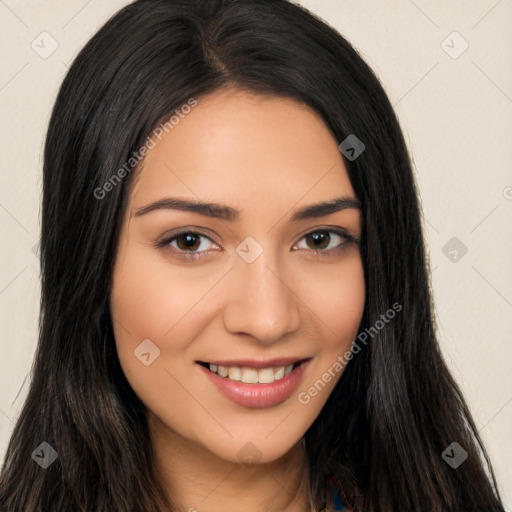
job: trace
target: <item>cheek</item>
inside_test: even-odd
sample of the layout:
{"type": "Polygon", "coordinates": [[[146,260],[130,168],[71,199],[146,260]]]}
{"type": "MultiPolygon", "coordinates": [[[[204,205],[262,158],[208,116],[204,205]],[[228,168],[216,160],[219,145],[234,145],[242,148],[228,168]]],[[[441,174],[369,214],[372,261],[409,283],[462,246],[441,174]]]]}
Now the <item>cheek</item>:
{"type": "Polygon", "coordinates": [[[318,286],[314,289],[310,288],[310,299],[308,304],[314,312],[317,320],[316,338],[318,358],[312,362],[309,375],[297,393],[297,400],[304,415],[312,420],[318,416],[344,371],[348,360],[346,356],[350,351],[358,330],[364,310],[365,300],[365,289],[364,272],[359,254],[355,255],[336,268],[330,268],[328,278],[324,275],[317,282],[323,285],[320,290],[318,286]]]}
{"type": "MultiPolygon", "coordinates": [[[[143,341],[149,339],[160,351],[163,357],[170,348],[172,354],[177,356],[187,348],[194,326],[200,329],[200,325],[196,323],[191,325],[190,319],[194,317],[198,305],[208,290],[211,277],[206,280],[191,278],[186,269],[172,268],[168,265],[144,258],[143,250],[132,250],[126,252],[117,262],[114,274],[110,307],[118,355],[126,376],[134,368],[138,374],[144,369],[134,353],[143,341]],[[169,340],[173,341],[169,348],[169,340]]],[[[164,358],[160,356],[154,364],[160,366],[164,358]]]]}
{"type": "Polygon", "coordinates": [[[208,275],[202,276],[190,269],[171,266],[147,257],[143,250],[129,250],[124,257],[120,258],[114,273],[113,287],[110,305],[114,323],[118,324],[121,340],[126,340],[128,331],[133,342],[142,337],[163,341],[169,337],[173,331],[179,328],[183,320],[188,321],[189,314],[203,299],[214,282],[214,276],[208,275]]]}
{"type": "Polygon", "coordinates": [[[322,350],[337,351],[343,351],[350,347],[351,343],[357,334],[359,325],[363,314],[365,302],[365,284],[363,267],[359,253],[354,250],[340,266],[330,266],[319,273],[317,269],[314,279],[307,280],[307,287],[302,293],[306,303],[317,318],[318,323],[322,326],[319,330],[325,334],[319,340],[322,344],[322,350]]]}
{"type": "Polygon", "coordinates": [[[131,387],[149,410],[158,412],[162,418],[172,410],[186,410],[189,405],[190,396],[179,385],[193,369],[193,357],[187,353],[192,341],[198,337],[210,317],[207,301],[202,301],[219,276],[197,276],[198,272],[193,275],[189,269],[174,267],[147,257],[147,249],[132,248],[119,257],[114,273],[110,307],[118,356],[125,375],[131,387]]]}
{"type": "Polygon", "coordinates": [[[332,311],[333,326],[333,330],[346,340],[347,335],[351,343],[357,335],[360,322],[363,314],[365,302],[365,288],[364,273],[361,260],[359,258],[357,262],[347,272],[343,272],[338,288],[332,290],[331,293],[337,298],[336,302],[336,310],[332,311]]]}

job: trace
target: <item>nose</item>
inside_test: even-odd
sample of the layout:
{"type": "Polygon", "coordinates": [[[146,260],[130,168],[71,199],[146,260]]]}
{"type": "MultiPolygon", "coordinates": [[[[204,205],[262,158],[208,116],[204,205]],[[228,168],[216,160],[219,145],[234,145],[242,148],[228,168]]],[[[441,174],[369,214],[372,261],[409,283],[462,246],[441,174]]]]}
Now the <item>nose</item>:
{"type": "Polygon", "coordinates": [[[249,264],[242,260],[238,261],[231,273],[229,282],[230,290],[227,295],[226,306],[224,312],[224,324],[226,329],[233,334],[245,334],[257,339],[264,344],[272,344],[286,335],[297,330],[300,324],[299,301],[293,290],[289,274],[278,271],[275,264],[270,267],[270,258],[266,257],[267,252],[264,253],[253,262],[249,264]]]}

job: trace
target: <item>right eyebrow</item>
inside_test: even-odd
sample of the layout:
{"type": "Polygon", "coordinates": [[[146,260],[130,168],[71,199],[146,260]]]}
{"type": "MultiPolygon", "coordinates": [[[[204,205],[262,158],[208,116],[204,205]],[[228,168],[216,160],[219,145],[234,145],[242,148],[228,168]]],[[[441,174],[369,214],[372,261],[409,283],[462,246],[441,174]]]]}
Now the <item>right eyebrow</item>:
{"type": "Polygon", "coordinates": [[[135,216],[140,216],[156,210],[165,209],[172,209],[191,212],[214,218],[230,221],[236,221],[240,220],[240,212],[234,208],[224,205],[199,201],[194,201],[183,199],[169,197],[157,201],[140,208],[135,212],[135,216]]]}

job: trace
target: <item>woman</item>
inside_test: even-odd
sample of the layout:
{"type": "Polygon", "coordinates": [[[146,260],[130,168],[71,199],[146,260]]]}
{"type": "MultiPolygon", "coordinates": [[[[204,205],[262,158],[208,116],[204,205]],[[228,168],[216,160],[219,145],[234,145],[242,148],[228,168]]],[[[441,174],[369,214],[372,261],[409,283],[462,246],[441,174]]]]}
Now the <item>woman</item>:
{"type": "Polygon", "coordinates": [[[408,153],[391,105],[374,74],[343,37],[304,9],[285,0],[139,0],[120,11],[95,35],[78,56],[61,87],[50,122],[45,149],[41,253],[42,275],[41,327],[31,386],[7,451],[0,482],[0,509],[22,511],[205,511],[232,510],[291,512],[350,508],[357,511],[503,511],[492,469],[464,399],[441,357],[436,338],[418,201],[408,153]]]}

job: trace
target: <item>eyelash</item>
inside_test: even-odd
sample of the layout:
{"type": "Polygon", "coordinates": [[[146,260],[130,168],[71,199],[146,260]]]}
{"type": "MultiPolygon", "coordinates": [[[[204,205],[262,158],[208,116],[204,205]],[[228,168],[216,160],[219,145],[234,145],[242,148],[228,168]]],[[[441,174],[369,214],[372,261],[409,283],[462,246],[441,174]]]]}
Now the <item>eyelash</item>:
{"type": "MultiPolygon", "coordinates": [[[[335,234],[346,240],[346,241],[331,249],[304,249],[312,253],[316,256],[325,257],[335,257],[343,252],[344,249],[351,243],[359,244],[359,239],[349,234],[344,230],[340,229],[324,228],[318,228],[303,235],[299,242],[312,234],[321,233],[335,234]]],[[[173,255],[183,260],[194,261],[207,256],[209,251],[185,251],[173,249],[168,249],[169,244],[184,234],[198,235],[207,238],[213,243],[217,245],[208,235],[199,231],[183,230],[159,241],[154,244],[156,248],[160,249],[169,250],[173,255]]]]}

